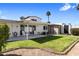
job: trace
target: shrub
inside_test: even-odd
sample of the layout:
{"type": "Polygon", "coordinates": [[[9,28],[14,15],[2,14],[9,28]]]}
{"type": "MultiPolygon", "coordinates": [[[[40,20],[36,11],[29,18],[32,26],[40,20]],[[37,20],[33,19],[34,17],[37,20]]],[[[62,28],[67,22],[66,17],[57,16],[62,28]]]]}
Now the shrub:
{"type": "Polygon", "coordinates": [[[72,28],[71,31],[72,34],[75,35],[79,35],[79,28],[72,28]]]}
{"type": "Polygon", "coordinates": [[[0,53],[4,47],[5,48],[6,45],[5,45],[7,42],[8,37],[9,39],[9,27],[6,25],[0,25],[0,53]]]}

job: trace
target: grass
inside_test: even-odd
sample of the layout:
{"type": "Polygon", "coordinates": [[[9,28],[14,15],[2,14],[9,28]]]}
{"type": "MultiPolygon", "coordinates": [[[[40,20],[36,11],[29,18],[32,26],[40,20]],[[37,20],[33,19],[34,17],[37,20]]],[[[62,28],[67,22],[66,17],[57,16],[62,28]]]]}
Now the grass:
{"type": "Polygon", "coordinates": [[[58,36],[46,37],[34,39],[28,40],[16,41],[12,42],[8,42],[6,46],[6,49],[14,48],[21,47],[32,47],[45,48],[51,48],[53,50],[58,51],[62,51],[67,47],[73,42],[76,40],[77,36],[63,35],[58,36]]]}

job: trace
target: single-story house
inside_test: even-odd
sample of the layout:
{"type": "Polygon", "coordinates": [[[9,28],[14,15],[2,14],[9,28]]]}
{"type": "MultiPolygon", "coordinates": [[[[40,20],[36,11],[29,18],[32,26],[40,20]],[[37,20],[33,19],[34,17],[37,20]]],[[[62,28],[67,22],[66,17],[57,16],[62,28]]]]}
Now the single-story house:
{"type": "Polygon", "coordinates": [[[69,24],[61,23],[63,24],[50,24],[46,22],[42,22],[41,20],[43,20],[39,17],[35,16],[29,16],[21,18],[20,18],[19,22],[18,20],[12,20],[4,19],[0,19],[0,24],[7,24],[10,30],[9,29],[10,37],[24,36],[27,36],[27,40],[29,35],[36,35],[34,34],[38,35],[42,35],[45,34],[43,35],[48,34],[71,34],[71,28],[74,28],[76,26],[72,26],[69,22],[69,24]]]}
{"type": "Polygon", "coordinates": [[[24,19],[18,20],[20,21],[14,20],[0,19],[0,24],[7,24],[10,30],[9,34],[10,32],[10,37],[18,36],[22,36],[26,35],[27,36],[31,34],[34,34],[32,35],[37,34],[43,34],[48,32],[48,26],[49,24],[45,22],[42,22],[40,17],[34,16],[27,16],[29,17],[24,17],[24,19]]]}

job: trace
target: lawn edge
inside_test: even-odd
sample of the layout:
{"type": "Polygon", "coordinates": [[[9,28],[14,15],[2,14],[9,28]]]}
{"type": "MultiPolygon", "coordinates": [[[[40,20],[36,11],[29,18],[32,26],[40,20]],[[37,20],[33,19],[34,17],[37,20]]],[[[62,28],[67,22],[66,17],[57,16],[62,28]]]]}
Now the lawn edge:
{"type": "Polygon", "coordinates": [[[21,49],[39,49],[41,48],[31,47],[18,47],[16,48],[12,48],[2,52],[3,53],[9,52],[14,50],[21,49]]]}
{"type": "Polygon", "coordinates": [[[79,38],[77,38],[74,42],[70,43],[72,44],[70,45],[63,50],[65,51],[59,52],[55,51],[49,48],[43,48],[31,47],[22,47],[12,48],[8,50],[1,52],[4,53],[9,52],[14,50],[21,49],[39,49],[52,53],[59,55],[66,55],[75,45],[79,42],[79,38]]]}
{"type": "Polygon", "coordinates": [[[79,38],[76,38],[78,39],[70,44],[72,45],[70,45],[63,50],[65,51],[59,52],[50,50],[52,49],[47,49],[43,48],[42,50],[46,50],[45,51],[53,53],[59,55],[66,55],[75,45],[79,42],[79,38]]]}

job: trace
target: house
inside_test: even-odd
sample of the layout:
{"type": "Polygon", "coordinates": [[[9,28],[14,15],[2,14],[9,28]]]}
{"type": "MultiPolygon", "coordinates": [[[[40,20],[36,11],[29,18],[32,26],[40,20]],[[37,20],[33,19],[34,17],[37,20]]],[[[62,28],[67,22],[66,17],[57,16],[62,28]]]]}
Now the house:
{"type": "Polygon", "coordinates": [[[64,23],[60,24],[50,24],[49,27],[49,33],[52,34],[71,34],[71,30],[69,30],[73,27],[72,26],[71,24],[67,24],[64,23]]]}
{"type": "Polygon", "coordinates": [[[7,24],[10,29],[9,34],[10,32],[10,37],[20,36],[24,36],[27,35],[25,36],[39,34],[43,34],[48,32],[48,26],[49,24],[41,21],[41,18],[36,16],[27,16],[29,17],[24,17],[24,19],[18,20],[20,21],[14,20],[0,19],[0,24],[7,24]]]}
{"type": "Polygon", "coordinates": [[[44,35],[49,33],[50,34],[71,34],[71,28],[72,28],[74,27],[70,24],[64,24],[66,23],[58,24],[50,24],[46,22],[42,22],[41,20],[43,20],[39,17],[35,16],[29,16],[25,17],[21,17],[19,21],[15,20],[14,20],[0,19],[0,24],[7,24],[10,30],[9,29],[10,37],[26,36],[27,40],[28,38],[28,36],[31,35],[44,35]]]}

